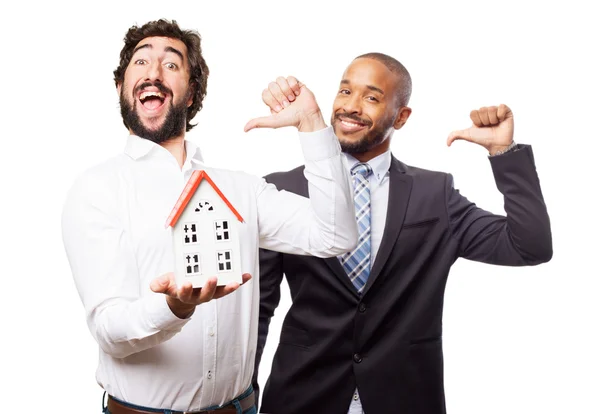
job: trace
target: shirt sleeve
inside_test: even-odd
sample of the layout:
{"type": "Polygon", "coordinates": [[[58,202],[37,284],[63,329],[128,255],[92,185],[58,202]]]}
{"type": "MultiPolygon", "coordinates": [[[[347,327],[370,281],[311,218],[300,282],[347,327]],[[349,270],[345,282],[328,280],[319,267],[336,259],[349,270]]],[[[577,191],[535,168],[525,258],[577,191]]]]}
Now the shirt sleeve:
{"type": "Polygon", "coordinates": [[[63,209],[62,220],[63,242],[78,292],[85,308],[88,326],[92,334],[104,352],[116,358],[121,358],[152,347],[173,337],[189,321],[177,318],[168,307],[164,295],[151,292],[148,286],[141,286],[133,250],[123,224],[117,216],[118,184],[96,174],[83,174],[77,181],[69,193],[63,209]]]}
{"type": "Polygon", "coordinates": [[[358,235],[354,209],[353,196],[346,161],[332,127],[318,131],[310,133],[300,133],[300,141],[305,160],[304,174],[308,181],[309,199],[286,191],[278,191],[275,186],[263,180],[259,186],[257,200],[260,247],[285,253],[309,255],[320,257],[332,257],[353,249],[357,245],[358,235]]]}

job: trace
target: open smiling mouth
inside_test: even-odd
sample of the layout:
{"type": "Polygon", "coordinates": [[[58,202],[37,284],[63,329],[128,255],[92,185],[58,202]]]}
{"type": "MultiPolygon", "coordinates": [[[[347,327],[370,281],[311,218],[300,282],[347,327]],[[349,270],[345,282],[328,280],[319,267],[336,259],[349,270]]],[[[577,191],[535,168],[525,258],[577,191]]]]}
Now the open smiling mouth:
{"type": "Polygon", "coordinates": [[[364,123],[354,119],[350,119],[345,117],[339,117],[338,115],[337,120],[341,130],[348,133],[356,132],[364,129],[364,128],[370,126],[366,123],[364,123]]]}
{"type": "Polygon", "coordinates": [[[159,91],[143,91],[139,96],[139,100],[142,105],[146,109],[150,111],[155,111],[159,109],[163,105],[166,98],[165,94],[159,91]]]}
{"type": "Polygon", "coordinates": [[[365,124],[358,122],[350,121],[342,119],[339,121],[345,126],[349,128],[361,128],[365,126],[365,124]]]}

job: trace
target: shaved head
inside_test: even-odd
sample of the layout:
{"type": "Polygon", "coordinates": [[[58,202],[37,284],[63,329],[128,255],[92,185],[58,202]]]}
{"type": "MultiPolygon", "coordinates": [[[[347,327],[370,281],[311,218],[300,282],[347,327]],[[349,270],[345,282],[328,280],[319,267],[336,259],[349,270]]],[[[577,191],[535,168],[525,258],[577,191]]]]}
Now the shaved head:
{"type": "Polygon", "coordinates": [[[396,59],[383,53],[371,52],[356,57],[355,60],[361,58],[368,58],[376,60],[385,65],[388,69],[399,77],[398,87],[395,93],[399,107],[407,106],[412,92],[412,82],[410,74],[404,66],[396,59]]]}

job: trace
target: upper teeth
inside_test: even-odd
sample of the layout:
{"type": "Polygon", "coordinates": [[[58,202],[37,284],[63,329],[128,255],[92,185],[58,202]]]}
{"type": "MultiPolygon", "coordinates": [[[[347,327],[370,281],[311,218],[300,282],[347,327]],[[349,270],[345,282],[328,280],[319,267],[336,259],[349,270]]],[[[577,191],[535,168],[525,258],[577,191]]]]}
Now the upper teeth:
{"type": "Polygon", "coordinates": [[[142,100],[147,98],[151,96],[154,96],[164,99],[164,94],[160,93],[162,92],[149,91],[145,91],[140,95],[140,99],[142,100]]]}
{"type": "Polygon", "coordinates": [[[357,126],[361,126],[360,124],[354,123],[348,121],[342,120],[341,122],[346,125],[349,126],[353,127],[357,126]]]}

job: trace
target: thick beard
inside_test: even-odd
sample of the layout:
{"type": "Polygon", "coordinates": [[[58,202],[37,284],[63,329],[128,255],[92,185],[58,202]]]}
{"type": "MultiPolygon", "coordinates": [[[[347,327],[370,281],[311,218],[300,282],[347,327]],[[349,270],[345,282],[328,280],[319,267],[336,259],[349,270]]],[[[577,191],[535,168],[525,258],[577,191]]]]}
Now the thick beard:
{"type": "MultiPolygon", "coordinates": [[[[342,134],[338,135],[339,140],[342,152],[350,154],[363,154],[384,142],[388,135],[386,132],[393,126],[393,120],[382,120],[381,123],[372,130],[367,132],[357,140],[351,141],[347,141],[342,138],[342,134]]],[[[334,132],[337,136],[337,124],[342,121],[333,113],[331,122],[334,128],[334,132]]],[[[358,122],[365,122],[352,115],[345,114],[344,117],[348,119],[352,119],[358,122]]]]}
{"type": "Polygon", "coordinates": [[[185,130],[187,111],[187,107],[185,101],[178,105],[173,105],[172,100],[169,104],[169,108],[163,124],[158,129],[154,130],[149,129],[144,126],[135,109],[125,98],[123,90],[120,95],[120,104],[121,114],[125,124],[129,127],[134,134],[140,137],[151,141],[155,143],[160,144],[170,139],[181,135],[185,130]]]}

